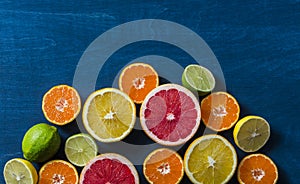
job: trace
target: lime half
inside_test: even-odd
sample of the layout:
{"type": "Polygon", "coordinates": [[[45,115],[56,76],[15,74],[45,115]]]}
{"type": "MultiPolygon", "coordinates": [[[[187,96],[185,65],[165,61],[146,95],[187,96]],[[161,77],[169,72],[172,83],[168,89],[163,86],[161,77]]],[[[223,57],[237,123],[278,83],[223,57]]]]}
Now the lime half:
{"type": "Polygon", "coordinates": [[[209,92],[212,91],[215,86],[215,79],[212,73],[206,68],[199,65],[193,64],[186,66],[182,75],[182,82],[183,86],[191,90],[192,91],[197,91],[201,94],[204,94],[209,92]]]}
{"type": "Polygon", "coordinates": [[[3,173],[4,175],[5,182],[8,184],[36,184],[38,180],[38,177],[37,172],[33,165],[28,161],[20,158],[15,158],[10,160],[5,164],[3,173]]]}
{"type": "Polygon", "coordinates": [[[234,140],[237,146],[242,150],[246,152],[253,152],[257,151],[265,145],[270,136],[270,127],[267,121],[261,117],[257,116],[247,116],[240,120],[239,120],[234,129],[233,136],[234,136],[234,140]]]}
{"type": "Polygon", "coordinates": [[[97,145],[93,138],[87,134],[81,133],[80,134],[76,134],[68,138],[65,144],[65,153],[67,157],[68,160],[73,164],[77,166],[83,167],[84,166],[88,163],[88,161],[95,157],[97,154],[97,145]]]}

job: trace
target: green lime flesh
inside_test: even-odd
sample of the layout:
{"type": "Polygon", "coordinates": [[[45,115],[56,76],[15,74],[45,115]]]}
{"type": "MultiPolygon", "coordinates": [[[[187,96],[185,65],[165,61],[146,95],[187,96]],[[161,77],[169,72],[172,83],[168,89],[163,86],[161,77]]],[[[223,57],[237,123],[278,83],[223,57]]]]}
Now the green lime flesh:
{"type": "Polygon", "coordinates": [[[192,91],[198,91],[199,94],[205,94],[213,90],[215,86],[215,80],[213,74],[206,68],[199,65],[191,64],[193,65],[188,65],[185,69],[182,75],[182,82],[183,86],[191,90],[192,91]]]}
{"type": "Polygon", "coordinates": [[[90,136],[86,134],[81,133],[72,136],[67,139],[65,146],[65,153],[67,157],[70,162],[77,166],[85,166],[88,162],[90,160],[96,156],[97,154],[97,145],[93,138],[90,136]]]}

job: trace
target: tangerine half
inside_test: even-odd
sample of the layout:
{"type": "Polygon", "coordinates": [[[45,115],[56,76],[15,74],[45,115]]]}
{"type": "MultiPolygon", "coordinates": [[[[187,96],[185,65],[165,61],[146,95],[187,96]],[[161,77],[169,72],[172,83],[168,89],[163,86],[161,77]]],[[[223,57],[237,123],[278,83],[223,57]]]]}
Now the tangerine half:
{"type": "Polygon", "coordinates": [[[161,183],[170,184],[179,184],[184,174],[183,160],[182,159],[180,155],[176,152],[170,149],[165,148],[161,148],[156,150],[155,150],[148,155],[145,160],[143,166],[143,171],[144,175],[149,183],[156,184],[163,184],[161,183]]]}
{"type": "Polygon", "coordinates": [[[119,78],[119,86],[120,90],[128,94],[133,101],[138,104],[142,103],[148,93],[153,89],[157,87],[159,82],[158,75],[154,68],[148,64],[142,63],[134,63],[127,66],[123,69],[121,74],[119,78]]]}
{"type": "Polygon", "coordinates": [[[73,165],[68,162],[61,160],[54,160],[46,163],[41,169],[39,173],[39,184],[61,184],[65,183],[72,184],[77,184],[79,179],[78,178],[78,174],[76,169],[73,165]]]}
{"type": "Polygon", "coordinates": [[[73,121],[78,115],[80,111],[81,107],[81,102],[80,97],[78,93],[75,88],[72,87],[67,85],[60,85],[52,87],[45,95],[44,95],[42,103],[42,108],[44,115],[48,121],[54,124],[59,125],[64,125],[69,123],[73,121]]]}
{"type": "Polygon", "coordinates": [[[278,176],[278,171],[276,166],[272,160],[268,157],[266,155],[260,154],[251,154],[242,159],[242,160],[239,165],[237,175],[239,183],[244,184],[260,184],[258,183],[265,184],[274,184],[277,182],[278,176]]]}
{"type": "Polygon", "coordinates": [[[201,110],[202,120],[207,127],[217,132],[227,130],[231,128],[237,121],[239,117],[240,109],[239,105],[237,101],[233,96],[228,93],[224,92],[214,92],[216,93],[212,93],[206,97],[201,101],[201,110]]]}

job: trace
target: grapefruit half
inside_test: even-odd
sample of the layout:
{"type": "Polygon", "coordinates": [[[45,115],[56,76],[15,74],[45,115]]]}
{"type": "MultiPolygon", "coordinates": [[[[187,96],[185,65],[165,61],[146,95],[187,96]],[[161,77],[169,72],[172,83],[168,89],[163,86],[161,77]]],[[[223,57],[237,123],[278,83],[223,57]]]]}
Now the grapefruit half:
{"type": "Polygon", "coordinates": [[[187,89],[186,88],[176,84],[164,84],[152,90],[146,97],[141,107],[140,114],[140,119],[141,125],[146,134],[154,141],[162,145],[171,146],[176,146],[184,143],[191,139],[196,132],[200,124],[201,114],[199,102],[192,92],[187,89]]]}
{"type": "Polygon", "coordinates": [[[118,183],[135,184],[139,184],[139,179],[138,174],[133,164],[126,158],[118,154],[114,153],[106,153],[97,156],[91,160],[83,169],[80,176],[80,184],[90,184],[94,183],[101,184],[107,184],[112,183],[110,184],[118,183]]]}

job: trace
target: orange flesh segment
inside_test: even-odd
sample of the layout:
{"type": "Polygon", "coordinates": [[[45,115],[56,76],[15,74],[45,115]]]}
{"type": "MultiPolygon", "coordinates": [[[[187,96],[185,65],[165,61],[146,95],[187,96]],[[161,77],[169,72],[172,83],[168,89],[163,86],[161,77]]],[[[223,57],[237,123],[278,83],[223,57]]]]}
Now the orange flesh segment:
{"type": "Polygon", "coordinates": [[[277,169],[273,162],[272,161],[262,156],[258,155],[257,156],[253,156],[246,159],[240,164],[242,164],[239,168],[239,176],[241,180],[245,183],[255,183],[274,184],[277,179],[277,169]]]}
{"type": "Polygon", "coordinates": [[[126,67],[121,80],[121,86],[122,90],[130,96],[130,98],[134,100],[134,102],[138,103],[142,102],[148,93],[158,85],[158,76],[156,72],[151,68],[147,65],[139,64],[141,65],[134,65],[127,68],[126,67]]]}
{"type": "Polygon", "coordinates": [[[235,99],[232,97],[224,93],[214,93],[206,97],[202,102],[201,109],[202,119],[205,125],[208,126],[217,131],[228,129],[232,127],[236,122],[238,120],[239,114],[239,106],[235,99]]]}
{"type": "Polygon", "coordinates": [[[145,172],[144,172],[148,180],[152,181],[155,184],[164,183],[173,184],[178,183],[181,179],[183,175],[183,164],[181,158],[178,158],[178,155],[168,150],[164,150],[162,151],[158,151],[147,160],[145,168],[145,172]]]}
{"type": "Polygon", "coordinates": [[[73,170],[76,168],[72,168],[66,164],[65,164],[61,162],[52,162],[44,167],[44,168],[40,174],[40,177],[39,184],[52,184],[56,183],[54,181],[64,180],[63,184],[64,183],[75,184],[78,182],[78,179],[76,171],[73,170]]]}
{"type": "Polygon", "coordinates": [[[44,105],[43,108],[45,114],[49,120],[62,124],[66,122],[70,122],[74,117],[78,111],[80,102],[79,101],[79,97],[77,93],[71,88],[66,86],[62,86],[62,87],[53,88],[50,92],[46,94],[43,100],[44,105]]]}

